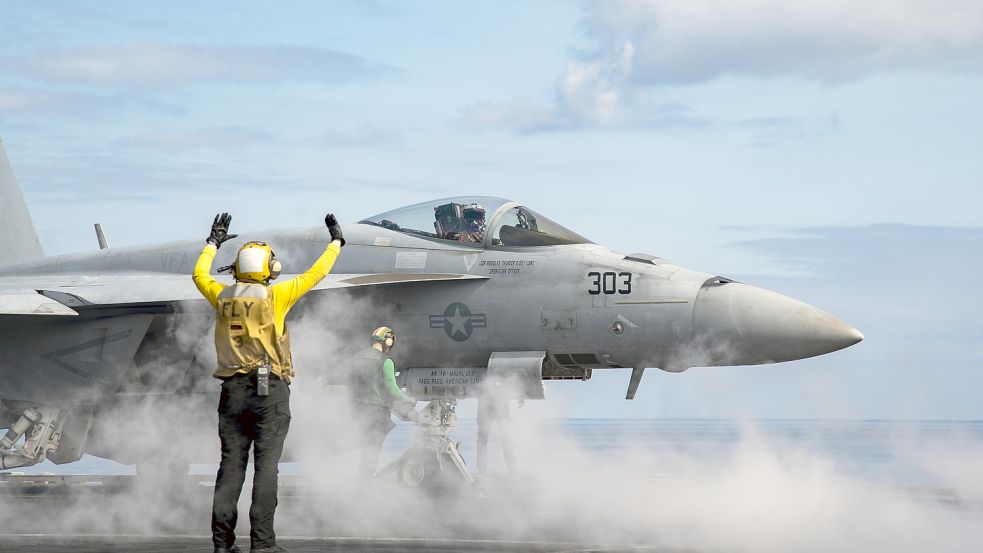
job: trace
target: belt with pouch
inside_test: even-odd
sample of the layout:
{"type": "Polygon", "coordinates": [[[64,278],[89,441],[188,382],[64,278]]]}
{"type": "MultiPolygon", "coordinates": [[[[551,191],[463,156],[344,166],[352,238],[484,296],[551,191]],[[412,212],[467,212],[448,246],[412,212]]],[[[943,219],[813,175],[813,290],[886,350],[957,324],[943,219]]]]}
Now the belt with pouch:
{"type": "Polygon", "coordinates": [[[240,373],[221,379],[224,381],[228,381],[239,378],[249,378],[250,383],[255,384],[258,396],[265,396],[269,395],[269,384],[270,380],[283,380],[280,376],[273,372],[269,365],[262,365],[247,373],[240,373]]]}

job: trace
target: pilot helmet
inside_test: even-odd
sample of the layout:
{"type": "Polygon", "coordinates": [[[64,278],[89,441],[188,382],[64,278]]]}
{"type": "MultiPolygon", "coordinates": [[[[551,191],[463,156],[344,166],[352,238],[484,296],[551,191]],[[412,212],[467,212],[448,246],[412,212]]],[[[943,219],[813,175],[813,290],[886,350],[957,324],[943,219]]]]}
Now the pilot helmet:
{"type": "Polygon", "coordinates": [[[396,342],[396,337],[393,329],[387,326],[380,326],[373,331],[370,340],[373,343],[379,343],[385,346],[387,339],[391,339],[393,343],[388,346],[393,347],[396,342]]]}
{"type": "Polygon", "coordinates": [[[465,230],[469,232],[481,232],[485,230],[485,209],[478,204],[472,203],[472,204],[464,206],[462,210],[465,230]]]}
{"type": "Polygon", "coordinates": [[[245,244],[241,247],[237,255],[233,270],[236,280],[248,280],[265,283],[280,276],[282,265],[276,258],[275,253],[269,245],[263,242],[253,241],[245,244]]]}

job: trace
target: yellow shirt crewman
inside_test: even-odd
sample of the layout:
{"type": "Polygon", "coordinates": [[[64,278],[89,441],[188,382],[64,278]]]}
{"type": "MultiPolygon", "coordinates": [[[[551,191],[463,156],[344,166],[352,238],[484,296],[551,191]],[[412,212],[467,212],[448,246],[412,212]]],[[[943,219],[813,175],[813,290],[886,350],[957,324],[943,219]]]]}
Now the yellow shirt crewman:
{"type": "Polygon", "coordinates": [[[210,234],[194,268],[193,279],[197,287],[216,310],[215,340],[218,366],[213,376],[223,381],[218,409],[221,460],[215,485],[211,526],[215,553],[236,553],[241,550],[234,544],[238,500],[245,477],[249,450],[253,446],[255,470],[252,503],[249,511],[251,552],[276,553],[286,551],[275,543],[274,514],[277,503],[278,467],[290,421],[289,384],[293,374],[286,315],[295,303],[329,273],[345,242],[339,224],[332,213],[324,218],[332,240],[318,260],[304,273],[286,282],[269,285],[280,274],[281,266],[272,249],[263,242],[250,242],[241,246],[232,269],[236,283],[231,286],[222,285],[209,274],[215,255],[222,243],[236,236],[227,234],[232,217],[225,213],[215,217],[210,234]]]}

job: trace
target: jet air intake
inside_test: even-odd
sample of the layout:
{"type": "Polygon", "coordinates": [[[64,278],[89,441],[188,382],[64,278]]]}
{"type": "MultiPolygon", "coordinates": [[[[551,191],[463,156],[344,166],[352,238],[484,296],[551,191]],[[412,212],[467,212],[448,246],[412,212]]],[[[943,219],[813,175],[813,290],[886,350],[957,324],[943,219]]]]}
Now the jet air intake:
{"type": "Polygon", "coordinates": [[[863,335],[856,328],[817,308],[789,297],[763,289],[722,279],[712,279],[703,285],[696,298],[694,309],[694,348],[691,366],[746,365],[787,361],[813,357],[846,348],[863,340],[863,335]]]}

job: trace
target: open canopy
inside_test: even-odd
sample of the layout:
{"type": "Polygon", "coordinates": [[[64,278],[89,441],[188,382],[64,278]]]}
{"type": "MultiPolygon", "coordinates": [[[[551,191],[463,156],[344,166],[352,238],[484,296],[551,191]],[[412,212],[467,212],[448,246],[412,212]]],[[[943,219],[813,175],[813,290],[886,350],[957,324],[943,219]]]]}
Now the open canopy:
{"type": "Polygon", "coordinates": [[[360,223],[384,227],[391,230],[431,239],[454,241],[478,246],[523,247],[590,243],[590,241],[526,207],[502,198],[473,196],[450,198],[421,203],[383,213],[360,221],[360,223]]]}

